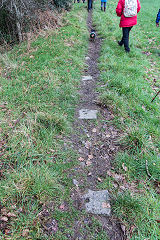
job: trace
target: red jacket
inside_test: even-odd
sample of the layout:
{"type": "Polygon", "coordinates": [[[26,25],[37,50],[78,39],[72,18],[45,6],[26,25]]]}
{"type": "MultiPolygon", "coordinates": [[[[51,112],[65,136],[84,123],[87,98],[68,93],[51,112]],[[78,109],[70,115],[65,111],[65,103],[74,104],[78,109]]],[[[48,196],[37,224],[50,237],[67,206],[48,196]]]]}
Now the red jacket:
{"type": "MultiPolygon", "coordinates": [[[[116,10],[117,16],[121,17],[120,24],[119,26],[122,27],[129,27],[133,26],[137,24],[137,15],[133,17],[125,17],[123,14],[123,12],[125,4],[125,0],[119,0],[116,10]]],[[[141,7],[139,0],[137,0],[137,14],[140,11],[141,7]]]]}

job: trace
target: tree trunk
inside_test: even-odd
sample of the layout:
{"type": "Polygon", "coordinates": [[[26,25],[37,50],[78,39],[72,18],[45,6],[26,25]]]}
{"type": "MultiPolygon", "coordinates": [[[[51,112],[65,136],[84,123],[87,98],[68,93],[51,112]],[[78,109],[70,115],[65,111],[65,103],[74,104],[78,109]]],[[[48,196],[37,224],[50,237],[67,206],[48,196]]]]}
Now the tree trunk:
{"type": "Polygon", "coordinates": [[[16,21],[17,30],[19,42],[22,42],[23,39],[21,30],[21,26],[19,21],[16,21]]]}
{"type": "Polygon", "coordinates": [[[20,25],[21,14],[17,6],[16,5],[16,4],[13,0],[13,5],[15,10],[16,16],[16,22],[17,30],[19,41],[20,42],[22,42],[23,38],[22,37],[21,24],[20,25]]]}

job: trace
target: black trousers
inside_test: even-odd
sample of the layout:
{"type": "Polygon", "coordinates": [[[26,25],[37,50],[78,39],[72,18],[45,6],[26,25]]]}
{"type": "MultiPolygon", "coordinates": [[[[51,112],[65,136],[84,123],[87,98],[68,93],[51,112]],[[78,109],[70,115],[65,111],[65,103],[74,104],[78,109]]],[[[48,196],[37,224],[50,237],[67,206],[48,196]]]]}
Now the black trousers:
{"type": "Polygon", "coordinates": [[[129,44],[129,36],[130,30],[133,28],[131,27],[123,27],[122,30],[123,35],[121,40],[120,43],[121,46],[124,45],[125,51],[128,52],[130,51],[129,44]]]}
{"type": "Polygon", "coordinates": [[[88,12],[91,8],[92,10],[93,4],[93,0],[88,0],[88,12]]]}

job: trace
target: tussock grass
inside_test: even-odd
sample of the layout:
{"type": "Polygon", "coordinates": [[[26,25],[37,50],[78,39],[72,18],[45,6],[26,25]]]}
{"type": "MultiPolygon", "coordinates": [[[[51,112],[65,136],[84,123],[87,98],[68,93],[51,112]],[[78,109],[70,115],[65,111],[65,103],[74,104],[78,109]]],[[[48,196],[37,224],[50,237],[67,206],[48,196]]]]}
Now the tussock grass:
{"type": "Polygon", "coordinates": [[[58,195],[58,192],[63,190],[62,186],[58,183],[57,173],[50,168],[48,168],[43,162],[40,166],[40,164],[36,165],[31,164],[28,167],[24,168],[23,165],[17,169],[15,170],[6,172],[4,176],[4,180],[1,180],[0,184],[1,194],[0,198],[6,197],[6,200],[12,203],[16,202],[19,206],[22,202],[29,201],[34,198],[38,200],[45,203],[46,200],[52,199],[54,195],[58,195]],[[7,178],[7,183],[6,181],[7,178]]]}
{"type": "MultiPolygon", "coordinates": [[[[121,39],[122,34],[119,25],[119,19],[116,15],[115,10],[117,5],[117,1],[111,1],[107,3],[107,13],[102,13],[98,2],[93,16],[95,24],[100,36],[103,38],[101,56],[99,60],[99,67],[101,74],[100,78],[102,87],[98,88],[100,93],[100,101],[109,109],[114,112],[115,116],[112,123],[123,130],[124,135],[118,140],[123,147],[123,151],[116,156],[114,164],[115,171],[124,174],[129,182],[135,181],[146,182],[141,187],[144,191],[135,195],[133,188],[125,189],[124,193],[120,195],[117,191],[113,191],[116,197],[113,205],[114,211],[119,218],[124,222],[128,230],[127,234],[129,234],[131,228],[135,225],[133,233],[128,235],[129,239],[159,239],[159,232],[157,220],[159,212],[158,207],[159,201],[159,197],[157,193],[158,188],[154,186],[155,181],[159,183],[160,163],[159,155],[160,147],[159,143],[160,135],[160,102],[158,96],[153,103],[151,101],[159,88],[160,81],[159,78],[160,73],[159,64],[159,29],[156,28],[155,21],[159,7],[157,1],[141,1],[142,8],[138,16],[138,25],[134,26],[130,34],[130,44],[131,52],[126,54],[123,47],[120,47],[116,42],[121,39]],[[148,189],[145,185],[149,185],[148,189]],[[124,170],[124,165],[127,170],[124,170]]],[[[111,181],[107,177],[105,185],[113,188],[111,181]]]]}
{"type": "Polygon", "coordinates": [[[17,63],[13,61],[10,60],[12,59],[9,59],[7,54],[0,54],[0,61],[1,65],[4,65],[7,70],[11,70],[12,69],[13,70],[17,68],[17,63]]]}
{"type": "Polygon", "coordinates": [[[67,170],[74,166],[76,157],[75,154],[70,148],[70,143],[64,143],[63,137],[67,134],[71,132],[71,124],[73,120],[75,104],[78,102],[78,95],[77,90],[84,65],[84,59],[88,43],[86,23],[86,19],[87,11],[84,11],[84,6],[82,4],[75,6],[74,10],[65,14],[60,28],[49,30],[40,34],[36,39],[29,39],[29,47],[27,41],[14,47],[13,50],[2,56],[1,61],[0,92],[1,96],[0,105],[1,110],[0,113],[1,124],[0,133],[2,141],[0,143],[2,154],[0,164],[2,173],[2,178],[0,184],[0,200],[3,207],[12,212],[12,205],[16,213],[20,207],[22,210],[12,221],[8,220],[8,228],[12,239],[23,239],[23,230],[29,229],[28,237],[34,239],[53,239],[53,237],[44,234],[41,224],[37,216],[46,202],[53,201],[55,212],[48,217],[58,219],[60,228],[65,232],[57,233],[56,239],[59,239],[60,233],[63,235],[60,239],[65,239],[66,232],[72,232],[65,226],[70,222],[70,229],[77,216],[77,212],[72,206],[72,202],[69,196],[69,190],[72,185],[71,179],[67,178],[67,170]],[[69,206],[68,211],[62,213],[58,208],[65,200],[69,206]]]}
{"type": "Polygon", "coordinates": [[[151,198],[150,194],[146,194],[146,195],[139,198],[139,196],[135,194],[134,196],[132,195],[128,192],[124,193],[126,194],[120,195],[118,197],[113,204],[114,208],[113,206],[114,211],[121,220],[122,218],[125,225],[130,231],[130,233],[126,233],[128,239],[144,239],[148,237],[150,239],[158,239],[159,231],[159,229],[155,227],[156,223],[156,220],[158,220],[158,214],[157,216],[158,206],[158,202],[155,197],[154,194],[151,198]]]}

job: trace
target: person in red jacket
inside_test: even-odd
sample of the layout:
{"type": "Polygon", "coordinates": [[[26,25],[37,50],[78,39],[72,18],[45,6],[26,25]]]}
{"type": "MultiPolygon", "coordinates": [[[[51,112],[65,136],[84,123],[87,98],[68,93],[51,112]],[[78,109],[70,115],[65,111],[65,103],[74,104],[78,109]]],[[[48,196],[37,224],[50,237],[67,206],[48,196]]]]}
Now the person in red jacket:
{"type": "Polygon", "coordinates": [[[123,44],[126,52],[130,52],[129,43],[129,36],[130,30],[131,30],[133,26],[137,24],[137,13],[140,11],[141,7],[139,0],[137,0],[137,11],[136,15],[135,15],[131,17],[125,17],[124,13],[125,5],[125,1],[127,0],[119,0],[118,4],[117,5],[116,12],[118,17],[121,17],[120,21],[120,25],[118,26],[122,27],[122,31],[123,35],[121,41],[118,41],[118,43],[121,47],[123,44]]]}

